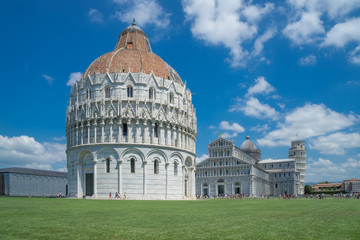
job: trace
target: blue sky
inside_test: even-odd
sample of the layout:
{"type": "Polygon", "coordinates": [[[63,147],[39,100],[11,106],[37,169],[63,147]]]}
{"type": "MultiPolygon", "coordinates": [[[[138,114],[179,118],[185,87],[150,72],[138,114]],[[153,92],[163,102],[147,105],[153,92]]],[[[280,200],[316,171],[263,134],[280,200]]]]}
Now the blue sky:
{"type": "Polygon", "coordinates": [[[65,113],[71,85],[98,56],[113,50],[119,33],[132,22],[133,17],[150,38],[153,51],[172,66],[180,75],[194,94],[193,102],[197,110],[198,126],[197,155],[200,161],[206,157],[208,142],[216,139],[220,132],[240,146],[246,135],[262,150],[262,158],[287,158],[290,141],[298,138],[306,140],[308,155],[306,181],[338,181],[348,178],[360,178],[360,0],[313,0],[263,1],[229,0],[225,1],[203,0],[162,1],[158,0],[52,1],[12,1],[1,1],[0,8],[1,36],[0,40],[1,50],[0,66],[2,86],[0,120],[0,167],[22,166],[46,169],[65,170],[66,165],[65,144],[65,113]]]}

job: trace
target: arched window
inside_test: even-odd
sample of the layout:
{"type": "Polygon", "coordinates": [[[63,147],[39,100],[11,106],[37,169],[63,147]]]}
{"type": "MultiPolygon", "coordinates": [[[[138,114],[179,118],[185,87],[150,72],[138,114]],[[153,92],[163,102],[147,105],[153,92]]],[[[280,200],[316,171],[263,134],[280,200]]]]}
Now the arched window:
{"type": "Polygon", "coordinates": [[[135,173],[135,160],[136,159],[132,158],[131,157],[130,162],[131,173],[135,173]]]}
{"type": "Polygon", "coordinates": [[[278,188],[278,184],[276,182],[275,187],[276,188],[278,188]]]}
{"type": "Polygon", "coordinates": [[[123,130],[122,128],[123,132],[123,136],[127,136],[128,134],[128,128],[127,123],[123,123],[122,126],[123,130]]]}
{"type": "Polygon", "coordinates": [[[109,86],[106,86],[105,89],[105,98],[110,98],[111,94],[111,91],[109,86]]]}
{"type": "Polygon", "coordinates": [[[169,98],[170,104],[174,104],[174,95],[171,91],[169,98]]]}
{"type": "Polygon", "coordinates": [[[110,173],[110,160],[108,157],[106,160],[106,173],[110,173]]]}
{"type": "Polygon", "coordinates": [[[127,89],[127,97],[130,97],[128,98],[133,97],[133,87],[132,86],[128,86],[127,89]]]}
{"type": "Polygon", "coordinates": [[[159,161],[158,160],[154,160],[154,174],[159,174],[159,161]]]}
{"type": "Polygon", "coordinates": [[[156,97],[156,93],[154,88],[152,86],[149,90],[149,99],[155,99],[156,97]]]}
{"type": "Polygon", "coordinates": [[[154,136],[157,137],[158,137],[158,129],[159,131],[158,127],[158,123],[155,123],[154,130],[154,136]]]}
{"type": "Polygon", "coordinates": [[[87,89],[86,93],[86,97],[89,101],[91,98],[91,90],[89,89],[87,89]]]}
{"type": "Polygon", "coordinates": [[[176,162],[174,162],[174,175],[177,176],[178,174],[178,163],[176,162]]]}

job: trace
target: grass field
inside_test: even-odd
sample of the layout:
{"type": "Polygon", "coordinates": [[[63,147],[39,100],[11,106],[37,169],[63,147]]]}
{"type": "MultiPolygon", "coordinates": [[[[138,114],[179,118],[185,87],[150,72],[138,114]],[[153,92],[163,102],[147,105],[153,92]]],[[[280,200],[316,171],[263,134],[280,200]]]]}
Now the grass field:
{"type": "Polygon", "coordinates": [[[70,199],[26,198],[14,197],[0,197],[0,239],[162,239],[338,239],[360,239],[360,199],[298,199],[294,200],[274,199],[256,200],[252,199],[234,200],[219,199],[215,200],[177,201],[84,200],[70,199]]]}

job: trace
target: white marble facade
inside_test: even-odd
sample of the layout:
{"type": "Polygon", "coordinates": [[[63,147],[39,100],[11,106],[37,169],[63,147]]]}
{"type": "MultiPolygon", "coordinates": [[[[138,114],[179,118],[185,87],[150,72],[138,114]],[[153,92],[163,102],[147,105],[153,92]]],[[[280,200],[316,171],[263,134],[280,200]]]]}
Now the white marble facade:
{"type": "Polygon", "coordinates": [[[69,193],[69,197],[77,197],[88,196],[96,198],[107,198],[112,193],[118,192],[122,195],[126,193],[127,199],[191,199],[195,197],[195,164],[196,120],[195,110],[192,103],[192,96],[190,91],[182,81],[177,73],[165,62],[152,52],[147,36],[142,30],[133,23],[121,33],[115,50],[102,56],[91,64],[83,77],[72,86],[70,101],[67,109],[66,120],[67,146],[67,158],[69,193]]]}
{"type": "Polygon", "coordinates": [[[203,195],[212,196],[224,196],[240,194],[251,196],[268,195],[277,196],[283,194],[303,194],[303,181],[305,174],[306,151],[304,141],[292,141],[292,145],[289,151],[289,159],[282,159],[272,160],[274,159],[261,160],[261,152],[250,140],[248,136],[240,147],[235,146],[234,142],[223,138],[221,137],[208,144],[209,158],[200,163],[196,167],[196,194],[199,196],[203,195]]]}

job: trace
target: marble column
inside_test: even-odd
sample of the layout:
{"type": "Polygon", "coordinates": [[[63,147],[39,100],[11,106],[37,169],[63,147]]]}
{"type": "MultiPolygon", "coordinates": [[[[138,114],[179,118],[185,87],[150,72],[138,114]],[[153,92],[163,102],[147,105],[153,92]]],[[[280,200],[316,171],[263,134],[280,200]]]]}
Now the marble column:
{"type": "Polygon", "coordinates": [[[81,177],[82,164],[79,162],[77,162],[77,197],[80,198],[81,198],[83,194],[82,187],[82,178],[81,180],[82,176],[81,177]]]}
{"type": "Polygon", "coordinates": [[[97,120],[95,120],[94,123],[94,143],[97,143],[97,120]]]}
{"type": "Polygon", "coordinates": [[[168,169],[170,164],[168,161],[166,164],[165,162],[166,177],[166,184],[165,188],[166,186],[165,199],[167,199],[168,195],[168,169]]]}
{"type": "Polygon", "coordinates": [[[122,121],[120,118],[118,121],[118,133],[117,142],[121,142],[122,138],[122,121]]]}
{"type": "Polygon", "coordinates": [[[109,122],[109,128],[110,126],[109,133],[109,142],[113,142],[113,123],[112,118],[109,122]]]}
{"type": "Polygon", "coordinates": [[[121,194],[122,194],[122,181],[121,177],[122,173],[121,175],[122,171],[122,160],[120,159],[116,162],[118,162],[118,193],[121,194]]]}
{"type": "Polygon", "coordinates": [[[94,160],[93,163],[93,181],[94,187],[93,185],[94,189],[93,189],[94,191],[93,195],[96,199],[97,195],[97,160],[94,160]]]}
{"type": "Polygon", "coordinates": [[[146,168],[147,162],[145,159],[143,162],[143,199],[147,198],[146,197],[146,168]]]}
{"type": "Polygon", "coordinates": [[[90,122],[88,122],[86,126],[87,126],[87,144],[91,143],[90,142],[90,122]]]}
{"type": "Polygon", "coordinates": [[[101,125],[100,123],[101,127],[101,143],[105,142],[104,141],[104,127],[105,125],[104,120],[101,120],[101,125]]]}

